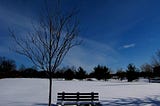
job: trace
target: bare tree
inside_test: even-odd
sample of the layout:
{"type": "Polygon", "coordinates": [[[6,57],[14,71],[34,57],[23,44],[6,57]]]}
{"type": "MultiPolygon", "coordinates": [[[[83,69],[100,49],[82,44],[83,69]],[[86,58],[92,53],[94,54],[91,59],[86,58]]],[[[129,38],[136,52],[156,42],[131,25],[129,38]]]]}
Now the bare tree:
{"type": "Polygon", "coordinates": [[[156,54],[152,57],[152,65],[155,67],[160,66],[160,50],[157,50],[156,54]]]}
{"type": "Polygon", "coordinates": [[[142,67],[140,67],[142,71],[144,77],[147,77],[150,83],[150,81],[153,73],[153,69],[151,65],[147,63],[144,64],[140,66],[142,67]]]}
{"type": "Polygon", "coordinates": [[[45,15],[41,17],[41,19],[38,23],[37,25],[33,24],[33,31],[26,34],[21,37],[16,34],[13,30],[10,30],[12,38],[17,45],[16,44],[16,49],[14,49],[16,52],[29,58],[33,63],[35,65],[41,69],[46,70],[49,76],[49,102],[48,106],[51,106],[52,86],[52,74],[57,68],[61,63],[63,59],[70,49],[75,46],[79,45],[81,41],[78,38],[79,30],[78,25],[79,27],[79,24],[76,18],[76,13],[75,11],[65,14],[61,11],[60,10],[59,6],[56,7],[59,7],[55,9],[53,14],[51,13],[50,12],[48,7],[46,7],[46,13],[45,15]]]}

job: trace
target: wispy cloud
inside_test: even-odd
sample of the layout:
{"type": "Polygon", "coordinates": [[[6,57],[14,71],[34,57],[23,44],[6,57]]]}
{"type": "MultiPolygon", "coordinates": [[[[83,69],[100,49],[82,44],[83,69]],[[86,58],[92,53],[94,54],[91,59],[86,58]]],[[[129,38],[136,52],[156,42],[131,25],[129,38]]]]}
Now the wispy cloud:
{"type": "Polygon", "coordinates": [[[64,62],[62,63],[65,65],[74,66],[78,67],[81,66],[87,70],[87,71],[91,71],[93,68],[94,67],[99,64],[109,66],[113,64],[117,63],[118,59],[118,55],[119,55],[117,51],[115,50],[110,46],[104,43],[100,43],[100,42],[88,39],[84,39],[84,43],[82,45],[75,48],[71,50],[65,58],[64,62]]]}
{"type": "Polygon", "coordinates": [[[123,45],[123,48],[126,49],[135,47],[135,44],[133,43],[131,44],[123,45]]]}

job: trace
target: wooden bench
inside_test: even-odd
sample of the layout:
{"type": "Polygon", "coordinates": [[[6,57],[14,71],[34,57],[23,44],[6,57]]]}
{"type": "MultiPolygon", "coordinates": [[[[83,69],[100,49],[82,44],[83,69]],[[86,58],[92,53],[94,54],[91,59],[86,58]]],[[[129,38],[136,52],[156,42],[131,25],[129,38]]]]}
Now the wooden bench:
{"type": "Polygon", "coordinates": [[[57,105],[62,105],[60,106],[69,105],[78,105],[76,106],[85,105],[90,105],[95,106],[99,105],[99,98],[98,93],[90,92],[92,93],[78,93],[80,92],[74,93],[69,93],[61,92],[63,93],[58,93],[57,96],[57,105]]]}

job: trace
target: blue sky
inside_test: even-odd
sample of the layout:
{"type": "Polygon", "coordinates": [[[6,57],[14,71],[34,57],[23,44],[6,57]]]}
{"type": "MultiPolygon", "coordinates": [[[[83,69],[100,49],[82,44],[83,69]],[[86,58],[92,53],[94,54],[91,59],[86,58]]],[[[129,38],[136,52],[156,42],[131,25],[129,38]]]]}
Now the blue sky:
{"type": "MultiPolygon", "coordinates": [[[[78,17],[80,21],[80,36],[83,40],[83,45],[79,46],[72,49],[65,58],[62,64],[64,66],[75,66],[77,67],[82,66],[85,70],[92,71],[93,67],[99,64],[107,66],[114,70],[121,68],[126,68],[129,63],[133,63],[138,67],[144,63],[150,63],[152,57],[159,48],[160,50],[160,45],[159,41],[160,37],[160,0],[62,0],[65,11],[77,7],[80,11],[78,17]]],[[[36,22],[44,2],[41,0],[0,0],[0,56],[4,56],[8,58],[16,60],[17,65],[23,64],[27,66],[33,65],[28,59],[9,50],[9,46],[14,46],[12,42],[9,37],[8,27],[12,27],[19,33],[24,34],[31,29],[31,22],[36,22]]],[[[49,5],[52,6],[52,3],[49,5]]]]}

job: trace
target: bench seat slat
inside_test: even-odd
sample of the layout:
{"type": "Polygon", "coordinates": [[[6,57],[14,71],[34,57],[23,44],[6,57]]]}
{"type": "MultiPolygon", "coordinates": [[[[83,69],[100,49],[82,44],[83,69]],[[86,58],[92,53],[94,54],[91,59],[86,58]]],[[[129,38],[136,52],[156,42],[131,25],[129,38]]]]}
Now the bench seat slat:
{"type": "MultiPolygon", "coordinates": [[[[58,96],[58,98],[64,98],[62,97],[67,98],[77,98],[77,96],[58,96]]],[[[92,96],[81,96],[80,94],[79,98],[92,98],[92,96]]],[[[93,96],[93,98],[98,98],[98,96],[93,96]]]]}
{"type": "Polygon", "coordinates": [[[100,99],[77,99],[79,100],[75,99],[58,99],[58,101],[98,101],[100,99]]]}
{"type": "MultiPolygon", "coordinates": [[[[64,93],[66,95],[77,95],[77,93],[64,93]]],[[[92,93],[79,93],[81,95],[91,95],[92,93]]],[[[62,93],[58,93],[58,95],[63,95],[63,92],[62,93]]],[[[94,93],[92,94],[97,95],[98,95],[98,93],[94,93]]]]}

